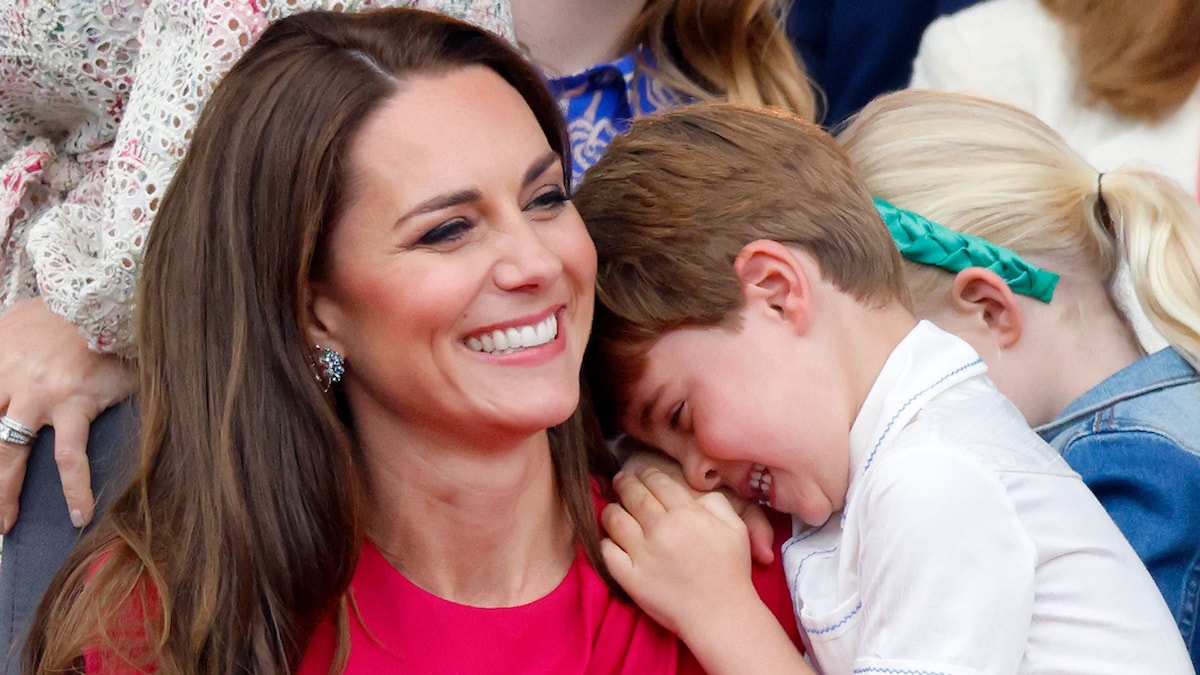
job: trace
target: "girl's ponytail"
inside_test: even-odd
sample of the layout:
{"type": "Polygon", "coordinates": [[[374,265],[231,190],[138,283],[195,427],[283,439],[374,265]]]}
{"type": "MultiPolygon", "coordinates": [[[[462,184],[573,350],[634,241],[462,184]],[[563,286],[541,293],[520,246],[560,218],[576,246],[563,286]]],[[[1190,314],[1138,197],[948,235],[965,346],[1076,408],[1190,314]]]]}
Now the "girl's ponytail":
{"type": "Polygon", "coordinates": [[[1094,228],[1105,230],[1117,243],[1123,264],[1127,269],[1137,302],[1153,327],[1194,367],[1200,370],[1200,205],[1172,180],[1148,171],[1123,169],[1100,174],[1094,207],[1085,210],[1094,228]]]}

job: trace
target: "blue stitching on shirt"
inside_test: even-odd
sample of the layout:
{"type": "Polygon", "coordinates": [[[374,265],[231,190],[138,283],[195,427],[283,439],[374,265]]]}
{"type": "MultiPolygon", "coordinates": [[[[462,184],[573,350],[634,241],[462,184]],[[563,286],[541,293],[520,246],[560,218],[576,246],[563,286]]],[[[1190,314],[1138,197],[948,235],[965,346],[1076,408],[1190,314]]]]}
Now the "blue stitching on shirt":
{"type": "Polygon", "coordinates": [[[835,624],[817,630],[807,631],[810,635],[821,635],[835,630],[843,625],[860,611],[862,607],[861,601],[852,611],[835,624]]]}
{"type": "Polygon", "coordinates": [[[793,579],[792,584],[793,587],[799,583],[799,579],[802,568],[806,561],[814,556],[836,552],[838,550],[838,546],[834,546],[826,549],[813,551],[803,557],[797,564],[796,569],[796,574],[791,578],[793,579]]]}
{"type": "Polygon", "coordinates": [[[799,543],[813,536],[823,530],[825,526],[829,522],[828,520],[820,526],[806,531],[789,539],[782,547],[782,552],[785,553],[794,545],[799,543]]]}
{"type": "Polygon", "coordinates": [[[912,670],[897,668],[882,668],[877,665],[868,665],[868,667],[854,669],[854,673],[891,673],[894,675],[946,675],[946,671],[942,670],[912,670]]]}
{"type": "Polygon", "coordinates": [[[880,436],[877,440],[868,458],[863,470],[864,475],[871,464],[876,453],[891,427],[902,413],[917,399],[946,380],[965,370],[983,362],[982,359],[978,358],[973,361],[958,368],[946,374],[924,389],[910,397],[895,413],[888,423],[880,436]]]}

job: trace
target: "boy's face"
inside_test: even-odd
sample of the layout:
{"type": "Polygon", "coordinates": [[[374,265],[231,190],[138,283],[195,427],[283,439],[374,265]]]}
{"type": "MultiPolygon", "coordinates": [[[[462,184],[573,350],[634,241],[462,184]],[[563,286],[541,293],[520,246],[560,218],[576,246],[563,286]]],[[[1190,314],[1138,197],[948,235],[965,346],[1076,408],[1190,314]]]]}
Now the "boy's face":
{"type": "Polygon", "coordinates": [[[782,322],[769,320],[757,311],[743,311],[741,330],[729,327],[683,328],[666,333],[649,349],[645,374],[632,387],[631,405],[621,419],[626,434],[660,449],[681,463],[689,483],[701,491],[725,485],[745,498],[769,503],[773,508],[796,515],[809,524],[819,525],[843,505],[848,483],[849,461],[848,438],[849,420],[837,410],[831,385],[837,383],[837,373],[799,348],[796,335],[782,322]]]}

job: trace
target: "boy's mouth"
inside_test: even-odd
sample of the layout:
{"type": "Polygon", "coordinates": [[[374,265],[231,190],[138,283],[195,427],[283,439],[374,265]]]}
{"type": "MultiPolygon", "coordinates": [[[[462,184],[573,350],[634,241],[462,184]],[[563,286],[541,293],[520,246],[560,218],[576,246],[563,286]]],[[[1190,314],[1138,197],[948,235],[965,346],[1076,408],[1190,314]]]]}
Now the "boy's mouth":
{"type": "Polygon", "coordinates": [[[756,463],[752,467],[749,476],[748,484],[753,493],[752,497],[764,505],[770,505],[772,482],[772,476],[769,469],[764,465],[756,463]]]}

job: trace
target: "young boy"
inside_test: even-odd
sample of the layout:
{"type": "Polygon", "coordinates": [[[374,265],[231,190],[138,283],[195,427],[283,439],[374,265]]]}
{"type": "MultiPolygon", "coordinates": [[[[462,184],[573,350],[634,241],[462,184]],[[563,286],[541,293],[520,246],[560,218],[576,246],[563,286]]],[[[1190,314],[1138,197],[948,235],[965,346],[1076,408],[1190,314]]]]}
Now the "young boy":
{"type": "MultiPolygon", "coordinates": [[[[820,671],[832,673],[1192,673],[1192,668],[1174,622],[1142,563],[1078,476],[1028,428],[1019,412],[994,388],[978,355],[964,342],[912,316],[895,245],[850,163],[827,134],[790,116],[726,104],[703,104],[640,121],[590,171],[574,199],[595,240],[600,261],[589,376],[602,418],[678,460],[693,489],[727,488],[794,515],[797,534],[783,548],[785,567],[811,660],[820,671]]],[[[807,669],[752,591],[744,526],[715,495],[696,500],[663,473],[649,470],[614,481],[625,508],[610,507],[603,515],[606,560],[614,576],[641,605],[682,637],[711,673],[807,669]]]]}

